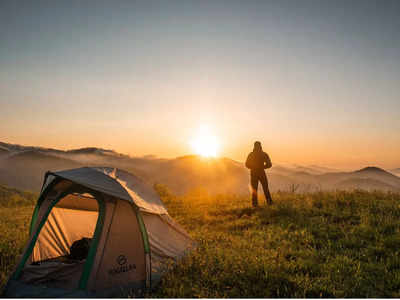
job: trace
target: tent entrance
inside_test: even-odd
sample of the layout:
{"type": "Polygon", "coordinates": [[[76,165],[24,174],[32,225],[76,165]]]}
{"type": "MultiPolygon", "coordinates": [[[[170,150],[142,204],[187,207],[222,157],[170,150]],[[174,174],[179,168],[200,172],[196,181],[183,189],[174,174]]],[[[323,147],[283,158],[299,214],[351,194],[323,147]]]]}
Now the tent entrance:
{"type": "Polygon", "coordinates": [[[80,187],[76,187],[61,195],[49,208],[45,217],[41,221],[34,238],[32,240],[30,258],[26,263],[20,275],[20,281],[24,283],[44,285],[50,287],[68,289],[78,289],[82,284],[82,277],[88,278],[93,261],[93,254],[96,250],[99,232],[101,231],[103,210],[103,201],[101,196],[96,193],[87,190],[80,187]]]}

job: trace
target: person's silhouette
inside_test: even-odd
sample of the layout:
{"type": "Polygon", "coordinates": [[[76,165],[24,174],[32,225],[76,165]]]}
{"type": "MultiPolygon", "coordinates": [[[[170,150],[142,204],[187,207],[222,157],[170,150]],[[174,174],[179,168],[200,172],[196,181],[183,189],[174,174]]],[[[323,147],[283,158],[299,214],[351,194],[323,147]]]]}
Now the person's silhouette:
{"type": "Polygon", "coordinates": [[[260,141],[256,141],[254,144],[254,148],[252,152],[248,156],[245,164],[248,169],[250,169],[250,179],[252,191],[252,203],[254,207],[258,207],[258,200],[257,196],[258,182],[260,181],[262,185],[266,200],[269,205],[273,204],[272,203],[272,199],[269,191],[268,182],[264,169],[271,168],[272,164],[270,159],[267,153],[263,152],[260,141]]]}

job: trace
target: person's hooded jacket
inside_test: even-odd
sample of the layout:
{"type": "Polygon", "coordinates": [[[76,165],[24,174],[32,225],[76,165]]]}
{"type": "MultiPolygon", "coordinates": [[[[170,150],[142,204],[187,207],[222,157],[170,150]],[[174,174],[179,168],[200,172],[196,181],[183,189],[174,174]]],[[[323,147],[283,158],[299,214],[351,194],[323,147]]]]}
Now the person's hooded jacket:
{"type": "Polygon", "coordinates": [[[253,172],[262,171],[265,169],[271,168],[272,164],[270,159],[267,153],[263,152],[261,145],[261,143],[257,142],[254,144],[254,148],[253,150],[248,156],[246,161],[245,166],[253,172]]]}

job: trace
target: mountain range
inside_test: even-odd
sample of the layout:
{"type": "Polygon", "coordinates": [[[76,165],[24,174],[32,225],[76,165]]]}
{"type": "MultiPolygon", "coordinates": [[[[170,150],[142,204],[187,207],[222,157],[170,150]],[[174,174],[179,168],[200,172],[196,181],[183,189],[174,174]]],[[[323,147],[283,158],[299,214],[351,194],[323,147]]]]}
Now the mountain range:
{"type": "MultiPolygon", "coordinates": [[[[176,194],[194,192],[199,189],[211,193],[226,193],[249,194],[249,173],[242,163],[228,158],[205,158],[194,155],[190,155],[169,159],[157,158],[153,156],[133,157],[110,150],[92,147],[65,151],[56,149],[16,145],[0,142],[0,183],[22,189],[36,191],[40,190],[45,172],[87,166],[108,166],[120,168],[134,173],[152,184],[157,183],[164,184],[176,194]]],[[[400,168],[388,171],[377,167],[366,167],[362,169],[349,172],[314,165],[310,166],[275,164],[267,172],[271,191],[294,191],[303,192],[319,190],[331,190],[338,189],[345,190],[360,189],[369,190],[400,191],[400,168]]]]}

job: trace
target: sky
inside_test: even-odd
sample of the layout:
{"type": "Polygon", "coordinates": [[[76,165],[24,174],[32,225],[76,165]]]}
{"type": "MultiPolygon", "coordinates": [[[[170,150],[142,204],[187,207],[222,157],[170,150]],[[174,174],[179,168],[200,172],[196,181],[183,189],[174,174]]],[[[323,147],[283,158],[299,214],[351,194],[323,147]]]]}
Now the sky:
{"type": "Polygon", "coordinates": [[[193,153],[192,141],[201,127],[206,127],[220,144],[219,155],[244,161],[255,140],[259,140],[274,162],[313,164],[344,168],[355,168],[372,165],[388,168],[400,168],[400,1],[329,1],[325,0],[307,1],[65,1],[3,1],[0,6],[0,141],[11,143],[66,149],[91,146],[111,149],[134,156],[151,155],[170,158],[193,153]]]}

